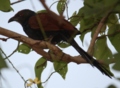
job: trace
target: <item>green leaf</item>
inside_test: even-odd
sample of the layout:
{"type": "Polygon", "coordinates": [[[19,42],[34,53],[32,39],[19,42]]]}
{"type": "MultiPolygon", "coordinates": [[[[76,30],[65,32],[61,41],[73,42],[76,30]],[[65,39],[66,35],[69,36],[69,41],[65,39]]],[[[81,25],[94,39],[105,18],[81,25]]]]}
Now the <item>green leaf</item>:
{"type": "Polygon", "coordinates": [[[119,24],[117,15],[116,14],[112,14],[108,17],[107,24],[109,28],[114,25],[117,24],[119,24]]]}
{"type": "Polygon", "coordinates": [[[120,71],[120,62],[118,65],[118,63],[114,65],[113,68],[115,70],[120,71]]]}
{"type": "Polygon", "coordinates": [[[114,6],[115,7],[114,5],[117,3],[118,3],[119,0],[104,0],[104,4],[108,7],[114,6]]]}
{"type": "Polygon", "coordinates": [[[54,63],[54,67],[55,71],[59,73],[62,77],[64,79],[65,79],[67,71],[68,71],[67,63],[58,61],[55,61],[54,63]]]}
{"type": "Polygon", "coordinates": [[[9,11],[13,10],[10,5],[10,1],[8,0],[0,0],[0,10],[4,12],[9,12],[9,11]]]}
{"type": "Polygon", "coordinates": [[[70,46],[70,44],[65,42],[62,42],[58,43],[58,46],[62,48],[66,48],[70,46]]]}
{"type": "Polygon", "coordinates": [[[107,38],[105,37],[106,38],[102,38],[97,40],[95,45],[94,48],[94,54],[93,54],[96,58],[97,59],[102,59],[106,61],[107,63],[109,58],[110,59],[112,57],[112,53],[110,49],[108,47],[107,42],[107,38]]]}
{"type": "Polygon", "coordinates": [[[87,5],[91,7],[94,6],[95,2],[96,1],[90,0],[84,0],[84,5],[87,5]]]}
{"type": "Polygon", "coordinates": [[[113,57],[115,61],[115,64],[113,65],[113,69],[119,71],[120,71],[120,53],[116,53],[116,55],[115,53],[113,57]]]}
{"type": "Polygon", "coordinates": [[[8,67],[0,51],[0,70],[3,68],[7,68],[8,67]]]}
{"type": "Polygon", "coordinates": [[[120,4],[118,4],[118,5],[114,7],[113,12],[120,13],[120,4]]]}
{"type": "Polygon", "coordinates": [[[109,36],[108,37],[111,43],[118,52],[120,53],[120,43],[119,45],[120,37],[120,31],[119,33],[120,29],[120,24],[114,24],[116,25],[112,25],[110,28],[109,26],[108,33],[109,36]]]}
{"type": "Polygon", "coordinates": [[[59,14],[63,14],[63,13],[65,10],[66,0],[60,0],[57,5],[57,10],[59,14]]]}
{"type": "Polygon", "coordinates": [[[77,15],[76,11],[75,11],[72,16],[71,18],[70,16],[70,23],[74,26],[76,26],[79,22],[81,17],[78,15],[77,15]]]}
{"type": "Polygon", "coordinates": [[[109,9],[114,8],[115,8],[116,5],[120,5],[118,4],[119,0],[84,0],[84,7],[88,7],[84,10],[86,11],[86,15],[90,16],[89,15],[89,14],[92,15],[93,14],[95,16],[104,16],[105,13],[108,12],[109,9]]]}
{"type": "MultiPolygon", "coordinates": [[[[95,19],[101,18],[109,11],[107,10],[114,9],[116,6],[117,4],[119,6],[118,2],[120,1],[118,0],[84,0],[84,5],[83,9],[85,10],[82,11],[84,15],[84,18],[88,18],[93,17],[95,19]]],[[[111,11],[116,12],[114,10],[111,11]]]]}
{"type": "MultiPolygon", "coordinates": [[[[83,8],[83,12],[85,20],[86,19],[94,17],[96,17],[96,16],[98,12],[96,9],[97,8],[91,8],[91,6],[85,5],[83,8]]],[[[99,12],[100,12],[100,11],[99,10],[99,12]]]]}
{"type": "Polygon", "coordinates": [[[81,17],[82,19],[84,16],[84,7],[83,7],[81,8],[80,8],[77,15],[81,17]]]}
{"type": "Polygon", "coordinates": [[[82,19],[80,22],[80,32],[85,32],[83,31],[90,30],[91,32],[91,28],[94,28],[95,23],[96,23],[93,18],[89,18],[87,19],[82,19]]]}
{"type": "Polygon", "coordinates": [[[120,11],[118,14],[120,20],[120,11]]]}
{"type": "MultiPolygon", "coordinates": [[[[41,57],[36,63],[34,68],[35,70],[35,74],[38,79],[41,80],[41,75],[44,69],[46,68],[47,64],[47,60],[45,58],[41,57]]],[[[39,87],[37,88],[43,88],[41,84],[36,85],[39,87]]]]}
{"type": "Polygon", "coordinates": [[[26,54],[29,54],[31,50],[31,49],[28,45],[23,43],[24,44],[19,45],[18,50],[18,52],[26,54]]]}
{"type": "Polygon", "coordinates": [[[117,78],[118,81],[120,81],[120,78],[117,78]]]}
{"type": "Polygon", "coordinates": [[[118,88],[114,85],[112,84],[107,87],[108,88],[118,88]]]}
{"type": "Polygon", "coordinates": [[[82,42],[83,43],[85,35],[89,32],[91,31],[88,30],[86,31],[82,33],[81,32],[80,39],[82,42]]]}

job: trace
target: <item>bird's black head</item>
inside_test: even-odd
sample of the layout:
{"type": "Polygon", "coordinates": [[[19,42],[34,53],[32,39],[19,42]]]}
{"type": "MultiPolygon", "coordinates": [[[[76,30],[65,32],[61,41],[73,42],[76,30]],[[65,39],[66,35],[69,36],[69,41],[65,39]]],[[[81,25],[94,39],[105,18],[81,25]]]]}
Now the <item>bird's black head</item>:
{"type": "Polygon", "coordinates": [[[35,15],[35,12],[32,11],[27,9],[23,9],[25,10],[22,10],[17,13],[12,17],[8,20],[8,24],[10,22],[15,21],[21,24],[21,25],[25,23],[23,22],[26,22],[31,16],[35,15]]]}

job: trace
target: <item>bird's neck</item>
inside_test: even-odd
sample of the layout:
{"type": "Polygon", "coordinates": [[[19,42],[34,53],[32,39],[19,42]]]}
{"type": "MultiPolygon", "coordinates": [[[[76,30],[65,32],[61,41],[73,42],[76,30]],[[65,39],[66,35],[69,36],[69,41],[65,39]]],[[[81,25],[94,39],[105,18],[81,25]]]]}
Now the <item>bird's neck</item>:
{"type": "Polygon", "coordinates": [[[28,22],[30,18],[31,17],[37,14],[33,12],[34,13],[30,13],[24,20],[21,20],[23,21],[19,23],[23,26],[27,24],[28,24],[28,22]]]}

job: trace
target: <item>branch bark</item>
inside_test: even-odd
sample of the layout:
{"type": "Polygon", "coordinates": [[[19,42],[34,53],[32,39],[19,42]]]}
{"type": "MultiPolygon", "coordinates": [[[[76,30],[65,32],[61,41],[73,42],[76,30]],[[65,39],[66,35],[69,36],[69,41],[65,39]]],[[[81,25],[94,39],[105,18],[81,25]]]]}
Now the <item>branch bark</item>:
{"type": "Polygon", "coordinates": [[[84,59],[80,56],[74,56],[74,57],[69,55],[62,52],[62,50],[61,50],[56,46],[52,44],[49,43],[49,42],[34,40],[32,39],[22,35],[9,30],[4,28],[0,27],[0,34],[9,38],[11,38],[18,41],[25,43],[28,45],[35,51],[39,54],[46,58],[48,61],[59,60],[69,63],[69,62],[73,62],[78,64],[83,63],[87,63],[85,59],[84,59]],[[52,53],[46,52],[42,49],[47,49],[45,48],[50,49],[51,52],[52,50],[52,53]]]}
{"type": "MultiPolygon", "coordinates": [[[[95,32],[92,39],[91,38],[91,42],[87,52],[91,55],[93,55],[93,53],[95,42],[98,37],[98,35],[100,32],[100,31],[105,24],[105,22],[113,9],[112,7],[111,9],[110,9],[106,12],[105,17],[104,15],[102,19],[101,19],[95,32]]],[[[117,3],[116,2],[116,4],[117,4],[117,3]]]]}

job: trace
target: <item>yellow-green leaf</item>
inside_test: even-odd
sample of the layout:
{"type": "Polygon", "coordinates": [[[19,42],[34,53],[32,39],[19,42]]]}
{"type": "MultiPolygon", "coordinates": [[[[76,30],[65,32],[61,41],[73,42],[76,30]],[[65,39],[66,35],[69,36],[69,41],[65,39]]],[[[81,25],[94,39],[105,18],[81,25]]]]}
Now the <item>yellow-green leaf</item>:
{"type": "Polygon", "coordinates": [[[29,54],[31,50],[31,49],[28,45],[23,43],[24,44],[19,45],[18,50],[18,52],[26,54],[29,54]]]}
{"type": "Polygon", "coordinates": [[[97,40],[95,45],[94,48],[94,55],[96,58],[97,59],[102,59],[106,61],[107,62],[109,58],[113,57],[112,56],[112,53],[110,49],[108,47],[107,42],[107,38],[105,37],[97,40]]]}
{"type": "MultiPolygon", "coordinates": [[[[0,52],[0,70],[3,68],[7,68],[8,67],[2,55],[1,51],[0,52]]],[[[1,47],[0,49],[1,50],[1,47]]]]}
{"type": "Polygon", "coordinates": [[[64,10],[65,10],[66,0],[60,0],[57,5],[57,11],[60,13],[58,14],[63,14],[64,10]]]}
{"type": "Polygon", "coordinates": [[[115,55],[114,53],[113,59],[114,57],[115,64],[113,65],[113,69],[119,71],[120,71],[120,53],[116,53],[115,55]]]}
{"type": "Polygon", "coordinates": [[[10,5],[10,0],[0,0],[0,10],[4,12],[8,12],[12,10],[13,10],[11,6],[10,5]]]}
{"type": "Polygon", "coordinates": [[[68,71],[67,63],[58,61],[55,61],[54,63],[54,67],[55,71],[59,73],[62,77],[64,79],[65,79],[67,71],[68,71]]]}
{"type": "Polygon", "coordinates": [[[117,24],[113,25],[109,28],[108,33],[109,36],[108,37],[111,43],[118,52],[120,53],[120,43],[119,45],[120,37],[120,31],[119,33],[120,29],[120,24],[117,24]]]}
{"type": "MultiPolygon", "coordinates": [[[[46,68],[47,64],[47,60],[45,58],[41,57],[36,63],[34,68],[35,70],[35,74],[39,81],[40,79],[41,81],[41,75],[44,69],[46,68]]],[[[43,88],[41,84],[36,85],[39,87],[37,88],[43,88]]]]}
{"type": "Polygon", "coordinates": [[[75,11],[72,16],[71,18],[70,16],[70,23],[75,26],[80,22],[80,18],[81,18],[78,14],[77,16],[77,12],[75,11]]]}
{"type": "Polygon", "coordinates": [[[107,87],[108,88],[118,88],[114,85],[112,84],[107,87]]]}

